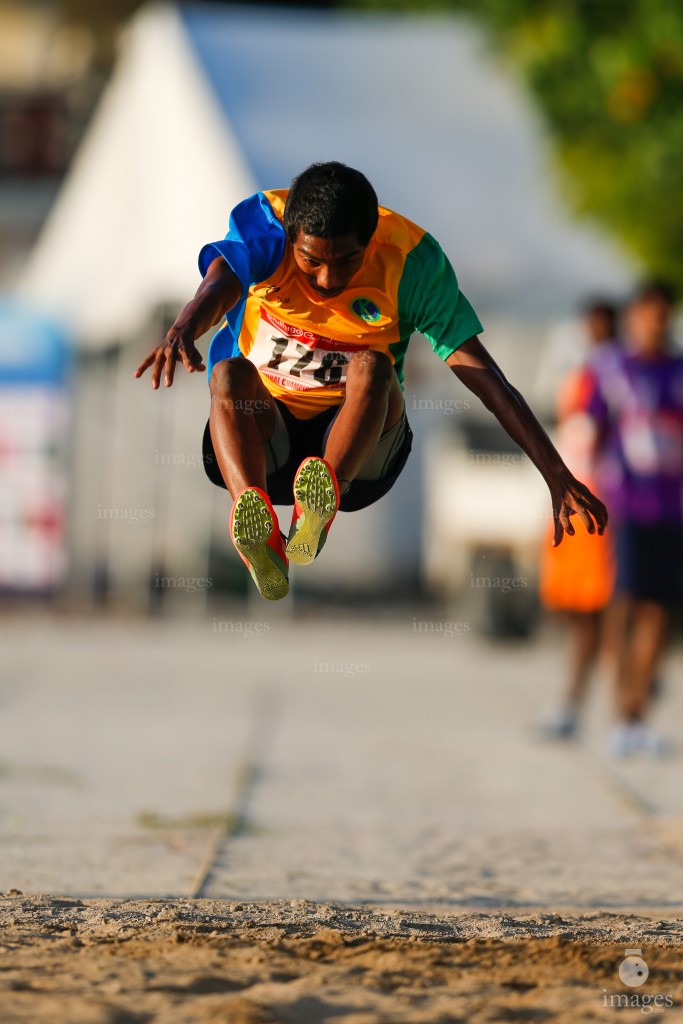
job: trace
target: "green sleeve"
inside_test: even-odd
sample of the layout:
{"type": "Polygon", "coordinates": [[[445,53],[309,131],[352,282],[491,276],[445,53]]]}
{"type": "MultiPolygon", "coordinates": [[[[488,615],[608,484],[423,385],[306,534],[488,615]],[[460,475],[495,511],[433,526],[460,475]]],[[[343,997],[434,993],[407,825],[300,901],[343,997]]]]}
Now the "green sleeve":
{"type": "Polygon", "coordinates": [[[419,243],[407,256],[399,286],[398,297],[399,319],[409,327],[425,336],[437,354],[444,360],[467,340],[483,331],[483,327],[468,300],[460,290],[454,270],[437,241],[430,234],[425,234],[419,243]]]}

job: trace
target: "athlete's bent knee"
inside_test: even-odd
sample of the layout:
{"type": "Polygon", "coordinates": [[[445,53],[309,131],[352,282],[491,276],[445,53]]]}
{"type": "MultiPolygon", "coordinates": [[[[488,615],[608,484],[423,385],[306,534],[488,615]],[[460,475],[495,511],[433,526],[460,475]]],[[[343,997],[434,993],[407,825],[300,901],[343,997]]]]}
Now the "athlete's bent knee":
{"type": "Polygon", "coordinates": [[[258,377],[258,373],[254,364],[244,357],[235,357],[223,360],[214,365],[209,382],[212,397],[218,397],[223,398],[250,393],[258,377]]]}
{"type": "Polygon", "coordinates": [[[355,354],[350,362],[347,377],[347,383],[357,382],[366,387],[380,387],[385,388],[390,386],[395,373],[393,365],[388,356],[381,352],[365,351],[355,354]]]}

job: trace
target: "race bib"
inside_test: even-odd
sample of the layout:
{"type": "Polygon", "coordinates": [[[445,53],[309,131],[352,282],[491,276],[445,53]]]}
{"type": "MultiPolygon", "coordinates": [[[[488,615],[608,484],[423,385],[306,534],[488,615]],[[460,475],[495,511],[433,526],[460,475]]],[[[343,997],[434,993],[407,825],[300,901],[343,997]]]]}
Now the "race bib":
{"type": "Polygon", "coordinates": [[[345,387],[348,364],[353,354],[364,349],[359,346],[333,340],[285,323],[262,308],[261,316],[248,357],[257,367],[260,372],[283,388],[300,391],[329,387],[338,389],[345,387]]]}
{"type": "Polygon", "coordinates": [[[636,473],[643,475],[683,475],[683,421],[680,416],[661,411],[647,414],[629,413],[622,422],[621,431],[624,454],[627,462],[636,473]]]}

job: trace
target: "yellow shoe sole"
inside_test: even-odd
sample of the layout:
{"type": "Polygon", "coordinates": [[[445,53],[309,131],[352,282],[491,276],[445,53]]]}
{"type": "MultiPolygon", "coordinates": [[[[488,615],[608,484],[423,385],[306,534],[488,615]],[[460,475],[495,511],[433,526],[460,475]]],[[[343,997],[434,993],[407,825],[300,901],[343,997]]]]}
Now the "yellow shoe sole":
{"type": "Polygon", "coordinates": [[[294,482],[294,494],[303,514],[298,518],[291,531],[286,550],[287,558],[295,564],[304,565],[310,564],[316,557],[325,528],[336,513],[335,487],[330,471],[322,460],[312,459],[306,463],[298,473],[294,482]]]}
{"type": "Polygon", "coordinates": [[[268,600],[278,600],[288,595],[289,589],[286,567],[280,568],[278,564],[279,559],[268,543],[275,525],[271,511],[259,492],[253,489],[246,489],[238,498],[233,511],[231,529],[233,542],[248,564],[249,571],[261,596],[268,600]]]}

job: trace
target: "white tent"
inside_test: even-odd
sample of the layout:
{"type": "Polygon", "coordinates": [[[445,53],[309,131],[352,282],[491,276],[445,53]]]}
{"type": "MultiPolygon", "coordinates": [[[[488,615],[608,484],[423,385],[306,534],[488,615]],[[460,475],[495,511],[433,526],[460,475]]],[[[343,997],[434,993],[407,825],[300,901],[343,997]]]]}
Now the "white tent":
{"type": "MultiPolygon", "coordinates": [[[[148,381],[132,383],[136,363],[160,338],[159,309],[177,309],[195,292],[199,279],[196,258],[202,243],[224,235],[231,206],[256,189],[286,187],[293,175],[314,160],[340,159],[366,172],[384,204],[396,208],[432,232],[451,256],[464,289],[487,325],[504,315],[525,321],[566,312],[587,291],[622,288],[628,272],[623,259],[603,237],[568,220],[552,188],[539,124],[521,89],[494,61],[471,23],[450,17],[412,17],[245,7],[151,5],[140,10],[123,37],[119,62],[18,286],[22,299],[60,319],[84,351],[123,346],[119,362],[100,365],[99,378],[85,376],[77,398],[76,483],[72,522],[74,572],[84,580],[104,565],[115,589],[145,591],[157,568],[178,580],[208,572],[204,549],[213,524],[215,537],[226,535],[227,500],[206,482],[196,459],[209,400],[205,383],[179,372],[172,393],[152,394],[148,381]],[[153,336],[141,337],[157,317],[153,336]]],[[[420,460],[416,452],[389,501],[362,513],[367,524],[361,532],[344,516],[335,528],[339,541],[314,568],[316,578],[356,585],[416,570],[419,560],[420,460]],[[400,509],[401,521],[388,519],[388,508],[400,509]]]]}
{"type": "Polygon", "coordinates": [[[55,311],[86,348],[126,339],[148,321],[151,312],[164,302],[191,296],[197,283],[195,253],[206,238],[222,233],[227,208],[254,189],[254,180],[190,48],[176,9],[150,6],[134,20],[122,41],[121,58],[18,287],[24,296],[55,311]]]}

